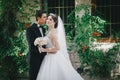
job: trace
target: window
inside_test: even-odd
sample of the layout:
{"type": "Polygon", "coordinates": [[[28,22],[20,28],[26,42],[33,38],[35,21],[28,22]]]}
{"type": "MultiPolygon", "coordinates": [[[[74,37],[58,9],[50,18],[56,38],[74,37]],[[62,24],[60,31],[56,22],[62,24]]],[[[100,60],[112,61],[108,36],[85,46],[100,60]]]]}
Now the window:
{"type": "Polygon", "coordinates": [[[108,21],[108,23],[105,28],[106,32],[106,33],[103,34],[103,37],[107,37],[118,38],[119,37],[120,39],[120,15],[119,17],[120,12],[119,11],[120,7],[119,0],[92,0],[92,3],[96,4],[96,9],[91,12],[95,13],[92,15],[98,15],[107,21],[108,21]]]}
{"type": "Polygon", "coordinates": [[[75,7],[75,1],[73,0],[44,0],[41,2],[45,5],[43,6],[48,6],[46,8],[49,14],[50,13],[55,13],[59,15],[62,19],[64,22],[66,26],[68,21],[67,17],[70,13],[75,7]]]}

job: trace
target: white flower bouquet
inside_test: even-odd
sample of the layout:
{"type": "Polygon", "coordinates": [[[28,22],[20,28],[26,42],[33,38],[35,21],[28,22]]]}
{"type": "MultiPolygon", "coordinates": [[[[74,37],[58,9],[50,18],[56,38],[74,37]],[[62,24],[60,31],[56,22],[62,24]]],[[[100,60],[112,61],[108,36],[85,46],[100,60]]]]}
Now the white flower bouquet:
{"type": "Polygon", "coordinates": [[[35,39],[34,44],[36,46],[42,47],[42,46],[47,44],[47,39],[46,41],[45,37],[39,37],[35,39]]]}

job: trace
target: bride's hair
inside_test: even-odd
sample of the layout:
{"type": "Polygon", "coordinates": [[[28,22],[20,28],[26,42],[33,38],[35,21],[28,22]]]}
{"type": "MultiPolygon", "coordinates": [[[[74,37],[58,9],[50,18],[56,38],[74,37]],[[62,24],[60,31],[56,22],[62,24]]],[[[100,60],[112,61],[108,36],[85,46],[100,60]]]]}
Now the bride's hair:
{"type": "Polygon", "coordinates": [[[51,16],[55,23],[54,28],[57,28],[58,24],[58,16],[56,14],[50,13],[49,16],[51,16]]]}
{"type": "Polygon", "coordinates": [[[57,14],[50,13],[49,16],[51,16],[55,23],[55,24],[54,28],[55,27],[57,31],[57,37],[58,43],[60,48],[58,52],[59,52],[67,59],[70,64],[71,64],[68,52],[67,51],[66,38],[65,33],[64,24],[60,16],[55,15],[57,14]]]}

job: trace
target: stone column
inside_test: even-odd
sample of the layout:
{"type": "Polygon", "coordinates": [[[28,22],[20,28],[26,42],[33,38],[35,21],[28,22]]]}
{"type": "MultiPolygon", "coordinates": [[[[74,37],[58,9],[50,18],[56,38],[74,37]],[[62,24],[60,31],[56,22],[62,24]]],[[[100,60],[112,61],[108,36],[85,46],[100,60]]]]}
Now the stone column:
{"type": "Polygon", "coordinates": [[[91,4],[91,0],[75,0],[75,5],[86,4],[91,4]]]}
{"type": "MultiPolygon", "coordinates": [[[[70,53],[69,51],[71,61],[74,68],[76,69],[80,67],[80,63],[78,53],[77,54],[76,49],[73,49],[70,53]]],[[[75,6],[82,4],[91,4],[91,0],[75,0],[75,6]]],[[[84,13],[84,11],[79,11],[81,12],[76,13],[78,12],[75,12],[76,15],[82,16],[84,13]]]]}

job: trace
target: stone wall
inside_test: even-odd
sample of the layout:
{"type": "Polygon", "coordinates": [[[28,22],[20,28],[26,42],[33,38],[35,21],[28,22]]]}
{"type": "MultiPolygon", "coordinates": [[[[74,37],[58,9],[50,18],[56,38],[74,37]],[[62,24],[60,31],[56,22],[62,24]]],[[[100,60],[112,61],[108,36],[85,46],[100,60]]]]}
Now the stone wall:
{"type": "Polygon", "coordinates": [[[77,50],[71,50],[73,51],[69,52],[70,59],[72,64],[75,69],[79,68],[80,66],[80,62],[78,54],[76,51],[77,50]]]}

